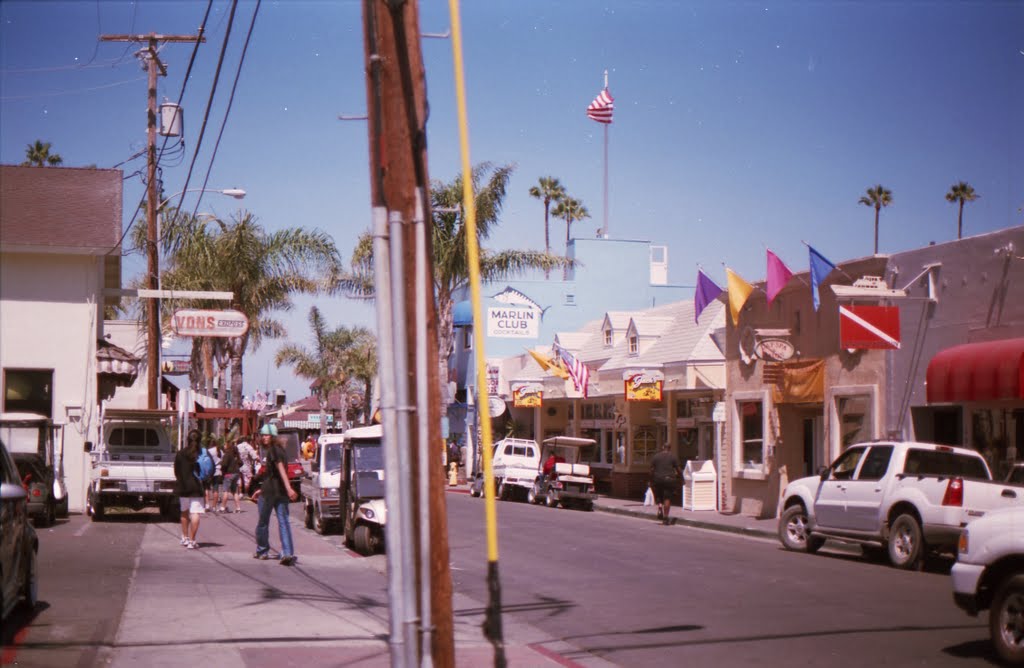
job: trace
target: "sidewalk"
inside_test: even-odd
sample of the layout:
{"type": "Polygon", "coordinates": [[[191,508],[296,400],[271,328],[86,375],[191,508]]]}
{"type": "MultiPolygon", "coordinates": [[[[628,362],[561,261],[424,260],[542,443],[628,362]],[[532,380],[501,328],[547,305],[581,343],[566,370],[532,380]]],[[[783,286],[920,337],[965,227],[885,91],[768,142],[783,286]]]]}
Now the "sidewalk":
{"type": "MultiPolygon", "coordinates": [[[[386,562],[381,554],[366,559],[342,548],[340,536],[320,536],[301,528],[302,518],[298,504],[292,504],[290,521],[299,563],[292,567],[253,559],[253,531],[257,517],[255,505],[247,504],[241,514],[205,515],[201,521],[198,550],[184,550],[178,543],[179,528],[171,523],[148,524],[131,578],[128,596],[108,664],[114,668],[144,665],[154,668],[176,668],[183,665],[214,665],[224,668],[310,668],[339,665],[372,668],[390,666],[386,562]]],[[[577,649],[537,628],[505,619],[505,655],[511,666],[603,668],[613,665],[597,657],[576,657],[577,649]]],[[[453,601],[456,666],[493,665],[493,648],[482,636],[483,604],[456,593],[453,601]]],[[[47,656],[26,649],[19,656],[24,665],[46,665],[38,660],[47,656]]],[[[277,519],[271,519],[271,551],[278,545],[277,519]]]]}

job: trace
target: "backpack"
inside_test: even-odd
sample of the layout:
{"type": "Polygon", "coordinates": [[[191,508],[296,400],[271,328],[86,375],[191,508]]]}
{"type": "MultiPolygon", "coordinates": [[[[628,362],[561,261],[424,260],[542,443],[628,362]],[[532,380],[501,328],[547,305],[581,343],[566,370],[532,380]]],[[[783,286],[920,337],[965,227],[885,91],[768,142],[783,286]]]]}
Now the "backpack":
{"type": "Polygon", "coordinates": [[[207,482],[211,480],[214,474],[215,466],[214,460],[206,448],[201,449],[196,465],[196,477],[202,482],[207,482]]]}

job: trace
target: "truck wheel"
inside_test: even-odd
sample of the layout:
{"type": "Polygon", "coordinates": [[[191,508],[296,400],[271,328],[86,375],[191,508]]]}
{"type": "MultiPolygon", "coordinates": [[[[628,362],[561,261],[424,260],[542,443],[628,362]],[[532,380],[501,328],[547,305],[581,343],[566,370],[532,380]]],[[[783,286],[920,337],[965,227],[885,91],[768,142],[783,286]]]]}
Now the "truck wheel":
{"type": "Polygon", "coordinates": [[[508,494],[508,489],[503,479],[498,485],[497,490],[497,495],[500,500],[507,500],[508,494]]]}
{"type": "Polygon", "coordinates": [[[911,569],[916,568],[923,562],[922,557],[925,551],[925,547],[921,528],[916,518],[909,514],[902,514],[895,519],[890,530],[888,545],[889,558],[892,565],[900,569],[911,569]]]}
{"type": "Polygon", "coordinates": [[[1008,665],[1019,665],[1024,663],[1024,574],[1017,574],[1003,581],[996,591],[989,615],[989,623],[991,640],[998,654],[1008,665]]]}
{"type": "Polygon", "coordinates": [[[304,506],[304,525],[306,529],[312,529],[314,525],[313,522],[313,513],[314,513],[311,502],[307,500],[304,506]]]}
{"type": "Polygon", "coordinates": [[[313,529],[317,534],[322,535],[326,533],[326,524],[317,508],[314,505],[312,512],[313,529]]]}
{"type": "Polygon", "coordinates": [[[28,558],[25,565],[26,572],[24,582],[21,589],[22,606],[24,610],[31,613],[35,610],[38,600],[38,582],[37,559],[37,550],[29,546],[28,551],[28,558]]]}
{"type": "Polygon", "coordinates": [[[817,552],[825,542],[822,538],[812,535],[809,531],[809,522],[806,509],[799,503],[786,509],[780,518],[778,526],[778,533],[780,541],[787,550],[811,553],[817,552]]]}
{"type": "Polygon", "coordinates": [[[97,522],[102,521],[105,516],[105,510],[101,503],[96,503],[91,506],[91,513],[92,521],[97,522]]]}
{"type": "Polygon", "coordinates": [[[536,483],[527,491],[527,502],[531,504],[536,504],[539,502],[538,495],[538,486],[536,483]]]}
{"type": "Polygon", "coordinates": [[[558,499],[556,498],[549,492],[545,499],[547,507],[552,508],[556,508],[559,503],[558,499]]]}
{"type": "Polygon", "coordinates": [[[374,553],[375,543],[373,539],[371,529],[365,525],[357,525],[354,531],[354,544],[356,551],[365,556],[369,556],[374,553]]]}

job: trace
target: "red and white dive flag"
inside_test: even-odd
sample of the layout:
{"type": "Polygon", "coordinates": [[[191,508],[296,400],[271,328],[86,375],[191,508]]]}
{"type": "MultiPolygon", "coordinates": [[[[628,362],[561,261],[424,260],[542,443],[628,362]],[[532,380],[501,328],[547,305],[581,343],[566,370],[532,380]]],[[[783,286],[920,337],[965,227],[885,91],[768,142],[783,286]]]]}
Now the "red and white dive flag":
{"type": "Polygon", "coordinates": [[[587,108],[587,114],[589,118],[600,123],[608,124],[612,123],[614,100],[607,88],[604,88],[587,108]]]}
{"type": "Polygon", "coordinates": [[[900,323],[898,306],[841,306],[839,307],[840,319],[840,343],[842,348],[851,349],[900,349],[900,323]]]}

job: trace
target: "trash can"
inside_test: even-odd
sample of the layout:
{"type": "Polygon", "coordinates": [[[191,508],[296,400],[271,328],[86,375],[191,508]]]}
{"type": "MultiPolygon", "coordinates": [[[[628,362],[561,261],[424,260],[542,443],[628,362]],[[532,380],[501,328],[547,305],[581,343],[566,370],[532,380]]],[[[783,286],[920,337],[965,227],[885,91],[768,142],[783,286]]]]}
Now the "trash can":
{"type": "Polygon", "coordinates": [[[689,460],[686,465],[683,476],[684,481],[683,490],[683,509],[694,511],[716,510],[716,502],[717,474],[711,460],[689,460]]]}

